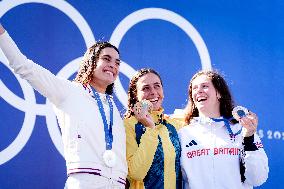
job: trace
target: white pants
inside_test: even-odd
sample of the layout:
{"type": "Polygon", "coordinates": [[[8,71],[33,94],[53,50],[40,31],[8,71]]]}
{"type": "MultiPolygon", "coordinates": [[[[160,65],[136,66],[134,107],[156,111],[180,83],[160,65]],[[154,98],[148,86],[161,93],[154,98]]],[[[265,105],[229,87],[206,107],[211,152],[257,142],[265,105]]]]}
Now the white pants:
{"type": "Polygon", "coordinates": [[[65,188],[63,189],[125,189],[125,185],[117,182],[117,181],[101,176],[91,174],[83,173],[74,173],[76,174],[71,174],[68,178],[65,184],[65,188]]]}

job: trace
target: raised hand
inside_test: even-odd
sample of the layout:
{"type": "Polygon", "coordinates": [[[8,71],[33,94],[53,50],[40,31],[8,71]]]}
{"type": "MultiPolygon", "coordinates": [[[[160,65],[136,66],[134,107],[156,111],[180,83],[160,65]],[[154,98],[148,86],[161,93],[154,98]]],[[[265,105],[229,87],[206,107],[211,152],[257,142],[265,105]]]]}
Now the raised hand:
{"type": "Polygon", "coordinates": [[[140,101],[142,102],[137,102],[134,106],[133,111],[136,118],[139,122],[140,122],[146,127],[154,128],[155,126],[154,122],[150,114],[152,105],[151,102],[145,101],[140,101]]]}
{"type": "Polygon", "coordinates": [[[240,124],[244,127],[245,131],[245,137],[248,137],[253,135],[256,131],[258,123],[258,119],[256,115],[256,114],[252,113],[254,112],[249,112],[248,115],[247,115],[243,117],[239,120],[240,124]]]}

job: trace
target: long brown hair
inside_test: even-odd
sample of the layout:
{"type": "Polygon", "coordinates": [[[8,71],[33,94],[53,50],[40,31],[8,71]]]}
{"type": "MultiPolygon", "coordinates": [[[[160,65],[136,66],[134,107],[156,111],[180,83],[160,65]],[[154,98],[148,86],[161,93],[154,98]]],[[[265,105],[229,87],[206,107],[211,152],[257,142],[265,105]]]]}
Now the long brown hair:
{"type": "Polygon", "coordinates": [[[201,70],[194,75],[190,81],[189,87],[188,90],[188,103],[185,109],[185,121],[188,125],[189,124],[193,117],[197,117],[200,115],[199,114],[198,110],[193,101],[192,94],[192,84],[193,80],[199,76],[204,75],[205,75],[211,80],[213,85],[216,90],[220,95],[219,101],[220,103],[220,115],[226,118],[231,118],[232,116],[232,110],[234,106],[234,101],[233,101],[231,93],[227,84],[223,77],[216,71],[207,71],[201,70]]]}
{"type": "Polygon", "coordinates": [[[138,70],[134,76],[132,78],[129,84],[128,93],[128,103],[126,112],[124,116],[124,118],[128,118],[134,114],[132,110],[134,106],[138,101],[137,96],[137,83],[140,78],[149,73],[153,73],[153,74],[157,75],[160,80],[160,81],[163,86],[162,81],[160,75],[154,70],[150,68],[143,68],[139,70],[138,70]]]}
{"type": "MultiPolygon", "coordinates": [[[[120,54],[118,49],[113,45],[108,42],[103,42],[99,41],[89,48],[87,50],[80,64],[80,67],[74,81],[80,83],[86,88],[90,82],[93,78],[93,72],[97,65],[97,61],[102,50],[103,49],[107,47],[113,48],[114,49],[120,54]]],[[[111,84],[106,87],[106,93],[111,95],[113,92],[114,83],[111,84]]]]}

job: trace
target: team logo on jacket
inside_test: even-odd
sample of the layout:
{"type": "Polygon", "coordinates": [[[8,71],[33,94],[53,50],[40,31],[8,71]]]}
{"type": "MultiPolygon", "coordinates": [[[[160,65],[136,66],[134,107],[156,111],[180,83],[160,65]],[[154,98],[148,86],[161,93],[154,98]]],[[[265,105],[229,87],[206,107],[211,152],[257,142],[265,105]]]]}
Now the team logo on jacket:
{"type": "Polygon", "coordinates": [[[263,144],[260,142],[256,142],[255,144],[258,149],[261,148],[263,148],[263,144]]]}
{"type": "Polygon", "coordinates": [[[189,146],[197,145],[197,143],[193,140],[188,144],[187,143],[186,147],[191,147],[189,146]]]}

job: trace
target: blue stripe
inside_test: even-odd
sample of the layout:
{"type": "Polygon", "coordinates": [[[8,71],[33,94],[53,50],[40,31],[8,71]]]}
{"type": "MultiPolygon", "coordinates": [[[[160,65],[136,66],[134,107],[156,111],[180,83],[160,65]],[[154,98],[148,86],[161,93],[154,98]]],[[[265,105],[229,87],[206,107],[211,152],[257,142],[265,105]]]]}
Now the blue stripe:
{"type": "MultiPolygon", "coordinates": [[[[164,154],[163,152],[161,140],[159,136],[158,137],[159,141],[157,149],[155,153],[153,161],[151,166],[146,176],[143,181],[144,181],[144,183],[145,189],[151,189],[149,188],[156,189],[160,189],[164,188],[164,154]]],[[[139,147],[142,135],[145,133],[146,129],[139,121],[137,124],[135,124],[136,141],[139,147]]]]}
{"type": "Polygon", "coordinates": [[[167,127],[169,133],[170,139],[175,149],[176,158],[175,163],[176,181],[176,188],[182,188],[182,179],[180,163],[181,151],[181,147],[180,142],[178,136],[178,134],[175,127],[174,126],[170,124],[165,121],[164,122],[163,124],[167,127]]]}
{"type": "MultiPolygon", "coordinates": [[[[162,146],[162,142],[160,136],[158,136],[159,142],[154,157],[152,164],[145,178],[143,179],[144,183],[145,189],[163,189],[164,187],[164,154],[162,146]]],[[[175,149],[176,157],[175,163],[176,181],[176,188],[181,188],[182,184],[182,181],[180,163],[181,148],[177,132],[174,126],[165,121],[164,120],[163,125],[165,125],[168,130],[170,139],[175,149]]],[[[139,146],[142,135],[144,134],[146,129],[142,124],[138,122],[135,126],[136,140],[136,141],[138,145],[139,146]]]]}
{"type": "Polygon", "coordinates": [[[145,133],[146,129],[139,121],[136,125],[135,123],[135,129],[136,137],[136,141],[139,147],[140,144],[141,136],[145,133]]]}
{"type": "Polygon", "coordinates": [[[163,189],[164,187],[164,156],[161,139],[158,135],[158,137],[159,141],[157,149],[154,156],[153,162],[145,178],[143,179],[144,183],[145,189],[163,189]]]}

